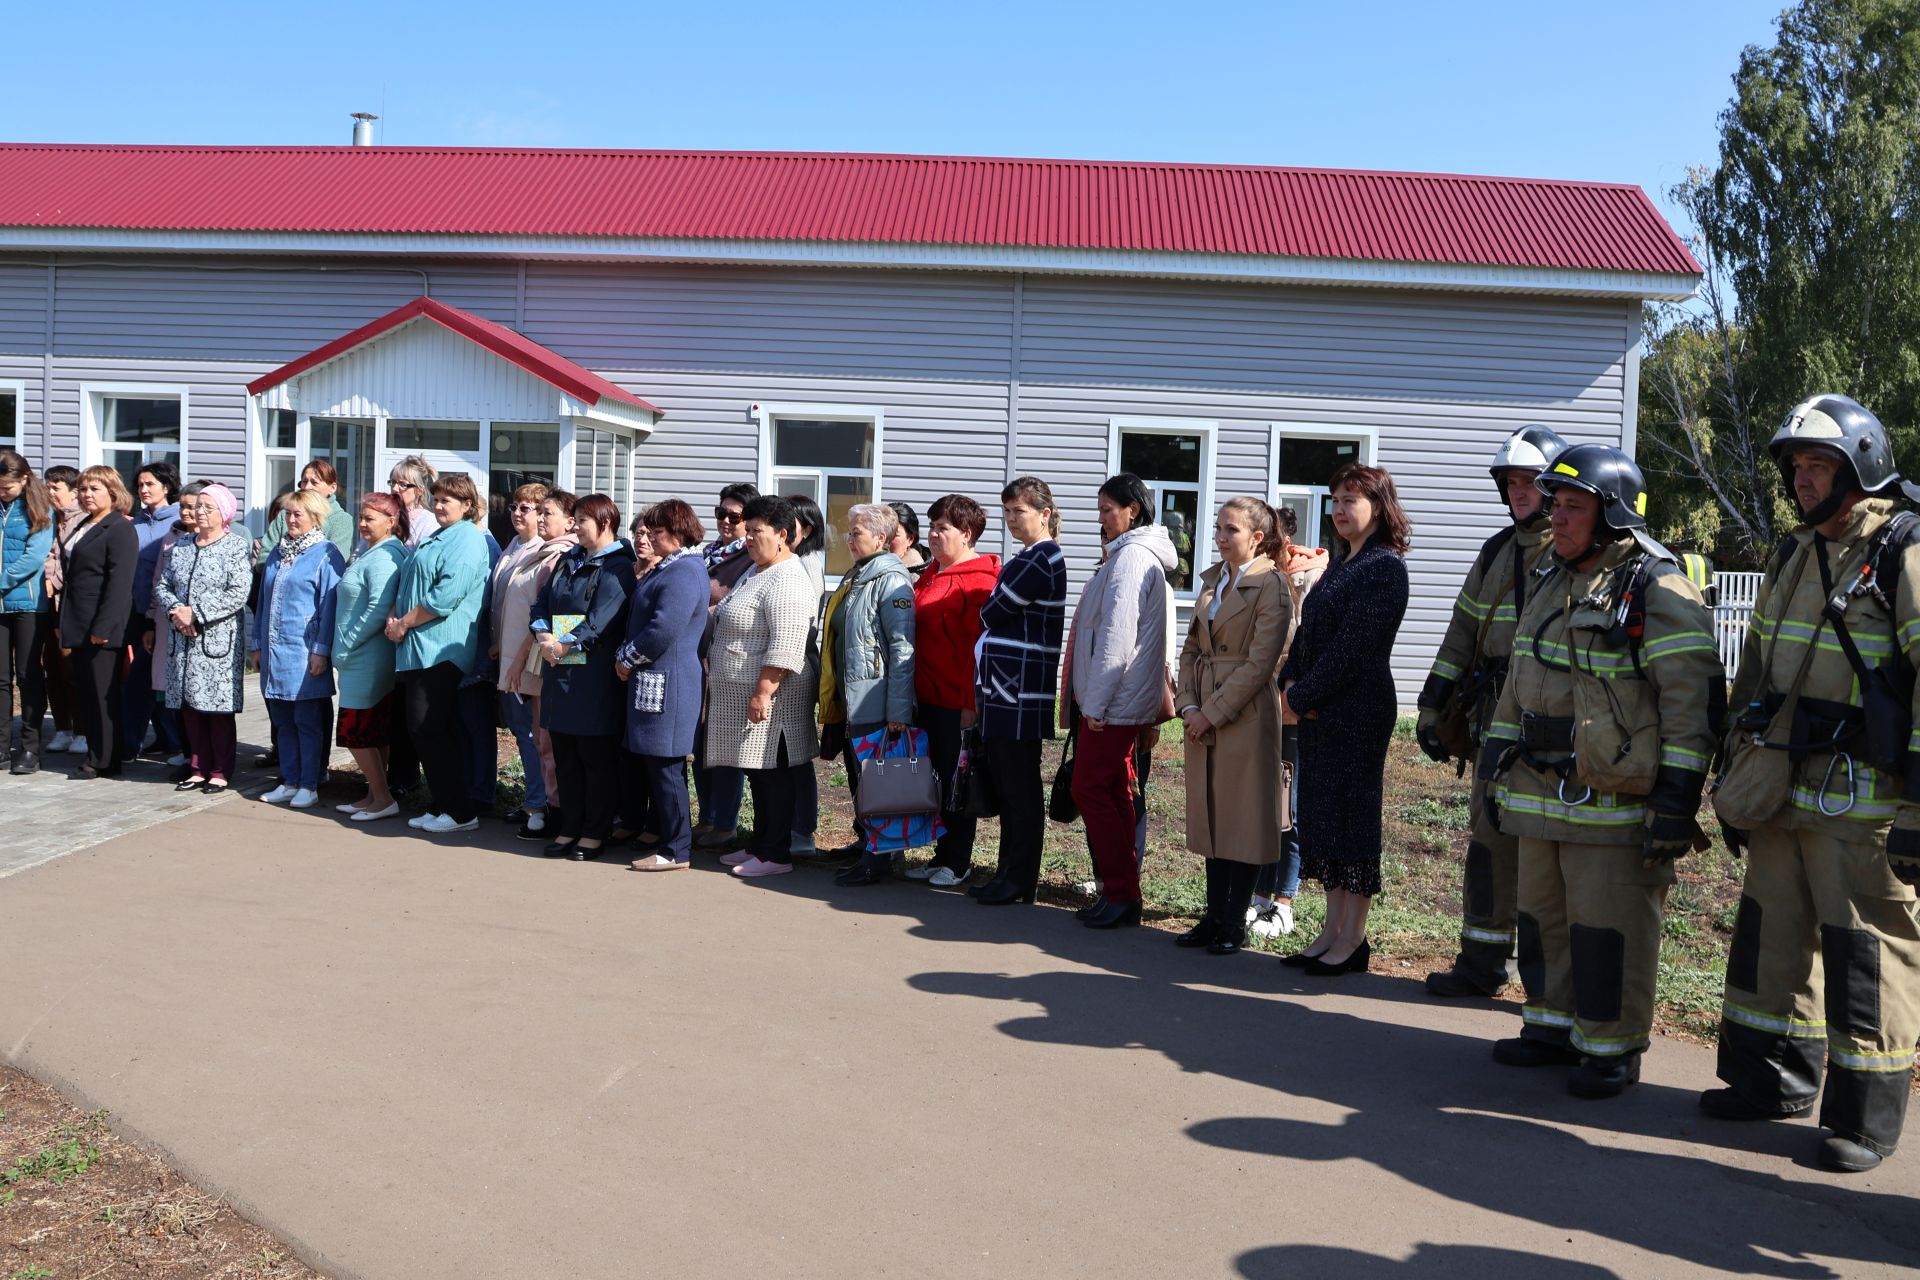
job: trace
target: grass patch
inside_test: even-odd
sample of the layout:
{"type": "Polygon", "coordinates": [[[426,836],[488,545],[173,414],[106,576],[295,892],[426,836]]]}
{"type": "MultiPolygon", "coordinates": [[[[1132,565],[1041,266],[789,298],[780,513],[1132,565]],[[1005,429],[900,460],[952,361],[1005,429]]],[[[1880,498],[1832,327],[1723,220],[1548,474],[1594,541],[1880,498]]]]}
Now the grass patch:
{"type": "Polygon", "coordinates": [[[0,1174],[0,1182],[11,1188],[32,1180],[42,1180],[57,1186],[84,1175],[89,1167],[101,1156],[90,1137],[104,1125],[106,1112],[93,1112],[81,1121],[64,1124],[47,1136],[41,1149],[31,1155],[19,1157],[0,1174]]]}

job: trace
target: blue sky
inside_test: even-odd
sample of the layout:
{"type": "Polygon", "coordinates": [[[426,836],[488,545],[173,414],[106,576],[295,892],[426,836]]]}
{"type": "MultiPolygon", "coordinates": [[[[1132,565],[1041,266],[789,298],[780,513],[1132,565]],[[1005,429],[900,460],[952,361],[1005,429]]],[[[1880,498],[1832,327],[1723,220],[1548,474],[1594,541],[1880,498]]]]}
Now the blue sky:
{"type": "Polygon", "coordinates": [[[14,4],[6,22],[15,56],[0,95],[9,140],[145,143],[334,144],[347,141],[352,110],[379,112],[384,144],[770,149],[985,154],[1424,170],[1635,182],[1660,201],[1689,165],[1715,159],[1715,119],[1743,44],[1770,43],[1780,4],[1766,0],[1618,0],[1612,3],[1075,3],[666,5],[653,3],[332,3],[14,4]]]}

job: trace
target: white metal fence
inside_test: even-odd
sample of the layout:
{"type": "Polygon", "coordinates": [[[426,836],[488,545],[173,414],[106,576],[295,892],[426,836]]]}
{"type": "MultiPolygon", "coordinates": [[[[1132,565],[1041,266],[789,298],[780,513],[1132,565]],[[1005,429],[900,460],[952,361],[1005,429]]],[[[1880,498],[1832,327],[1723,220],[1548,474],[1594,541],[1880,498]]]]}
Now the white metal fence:
{"type": "Polygon", "coordinates": [[[1735,672],[1760,583],[1764,575],[1758,572],[1719,572],[1714,575],[1720,597],[1714,611],[1715,635],[1721,659],[1730,679],[1735,672]]]}

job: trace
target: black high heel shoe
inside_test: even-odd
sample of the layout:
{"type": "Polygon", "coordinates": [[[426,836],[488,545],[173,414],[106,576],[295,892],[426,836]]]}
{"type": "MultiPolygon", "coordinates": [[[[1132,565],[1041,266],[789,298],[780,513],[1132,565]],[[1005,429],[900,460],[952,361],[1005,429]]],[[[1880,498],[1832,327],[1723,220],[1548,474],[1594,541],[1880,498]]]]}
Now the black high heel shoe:
{"type": "Polygon", "coordinates": [[[1086,927],[1094,929],[1115,929],[1125,927],[1135,927],[1141,924],[1142,902],[1135,901],[1126,903],[1106,902],[1099,913],[1087,917],[1083,922],[1086,927]]]}
{"type": "Polygon", "coordinates": [[[1220,939],[1221,932],[1213,919],[1209,916],[1202,916],[1192,928],[1175,939],[1175,945],[1185,948],[1207,947],[1220,939]]]}
{"type": "Polygon", "coordinates": [[[1304,969],[1320,962],[1320,954],[1308,955],[1301,952],[1281,957],[1280,963],[1285,967],[1304,969]]]}
{"type": "Polygon", "coordinates": [[[1078,920],[1085,921],[1098,914],[1108,905],[1103,896],[1096,895],[1091,902],[1080,908],[1076,909],[1075,915],[1078,920]]]}
{"type": "Polygon", "coordinates": [[[1348,973],[1368,971],[1370,961],[1370,940],[1363,939],[1362,944],[1352,952],[1348,958],[1336,964],[1330,964],[1318,958],[1306,966],[1305,973],[1314,976],[1331,976],[1348,973]]]}
{"type": "Polygon", "coordinates": [[[999,906],[1017,904],[1031,904],[1035,901],[1036,890],[1032,888],[1025,888],[1010,881],[997,881],[987,887],[987,891],[975,895],[976,902],[983,906],[999,906]]]}
{"type": "Polygon", "coordinates": [[[977,900],[984,897],[997,895],[1003,887],[1009,883],[1005,878],[997,874],[984,884],[971,886],[966,891],[968,896],[977,900]]]}

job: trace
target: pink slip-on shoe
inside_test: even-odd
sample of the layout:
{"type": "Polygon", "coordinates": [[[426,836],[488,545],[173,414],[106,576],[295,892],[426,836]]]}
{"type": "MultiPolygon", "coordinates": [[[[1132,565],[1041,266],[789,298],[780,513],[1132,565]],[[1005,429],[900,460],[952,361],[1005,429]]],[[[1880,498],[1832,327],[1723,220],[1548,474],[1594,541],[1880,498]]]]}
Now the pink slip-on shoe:
{"type": "Polygon", "coordinates": [[[750,861],[756,860],[754,855],[744,850],[737,850],[722,855],[717,859],[721,864],[731,867],[738,867],[750,861]]]}
{"type": "Polygon", "coordinates": [[[733,867],[733,875],[745,878],[756,878],[789,874],[793,869],[792,864],[766,862],[755,857],[749,857],[747,861],[733,867]]]}

